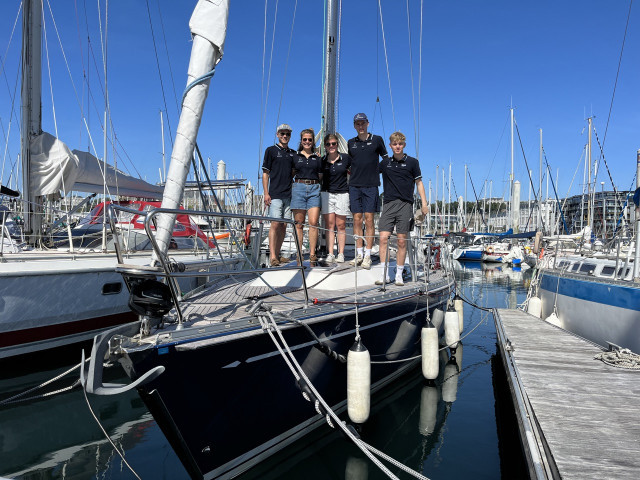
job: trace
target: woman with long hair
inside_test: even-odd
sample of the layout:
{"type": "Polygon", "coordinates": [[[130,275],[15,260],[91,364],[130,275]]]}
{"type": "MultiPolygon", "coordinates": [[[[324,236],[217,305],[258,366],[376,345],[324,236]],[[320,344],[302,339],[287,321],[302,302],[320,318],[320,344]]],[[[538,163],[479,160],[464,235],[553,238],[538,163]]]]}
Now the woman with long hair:
{"type": "Polygon", "coordinates": [[[348,176],[351,165],[351,156],[338,152],[338,136],[334,134],[327,134],[324,139],[324,143],[326,154],[322,160],[323,169],[322,196],[322,210],[327,231],[326,240],[328,254],[326,258],[326,263],[343,263],[346,240],[346,218],[349,212],[348,176]],[[334,257],[334,229],[337,229],[338,254],[334,257]]]}
{"type": "MultiPolygon", "coordinates": [[[[301,245],[303,240],[303,232],[306,216],[310,227],[308,232],[310,253],[309,258],[311,268],[317,265],[316,249],[318,234],[317,228],[320,214],[321,199],[320,194],[320,185],[322,177],[322,166],[321,157],[317,154],[314,144],[315,132],[310,128],[301,131],[297,157],[294,161],[294,170],[295,176],[293,181],[292,190],[291,206],[296,224],[296,232],[301,245]]],[[[298,259],[300,265],[303,259],[298,259]]]]}

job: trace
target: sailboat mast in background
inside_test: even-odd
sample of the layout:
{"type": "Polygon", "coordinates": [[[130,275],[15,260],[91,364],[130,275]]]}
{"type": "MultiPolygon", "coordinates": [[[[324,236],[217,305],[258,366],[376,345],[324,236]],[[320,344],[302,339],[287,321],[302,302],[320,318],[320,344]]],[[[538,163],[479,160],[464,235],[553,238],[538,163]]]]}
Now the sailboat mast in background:
{"type": "Polygon", "coordinates": [[[42,223],[41,209],[36,207],[37,203],[31,187],[31,156],[30,143],[32,138],[42,133],[41,98],[41,46],[42,2],[38,0],[30,0],[23,3],[22,87],[21,92],[22,109],[21,150],[22,165],[24,218],[24,232],[30,244],[35,244],[40,236],[42,223]]]}

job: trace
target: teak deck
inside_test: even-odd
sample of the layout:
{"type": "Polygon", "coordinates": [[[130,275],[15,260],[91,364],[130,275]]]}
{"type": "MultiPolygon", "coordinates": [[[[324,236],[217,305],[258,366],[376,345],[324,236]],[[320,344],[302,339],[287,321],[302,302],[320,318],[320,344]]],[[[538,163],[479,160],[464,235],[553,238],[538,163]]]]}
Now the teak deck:
{"type": "Polygon", "coordinates": [[[603,349],[583,339],[519,310],[495,309],[494,314],[499,346],[515,406],[522,441],[529,468],[531,478],[561,478],[565,479],[608,478],[638,478],[640,470],[640,423],[637,418],[640,407],[640,371],[627,370],[609,366],[593,357],[603,349]]]}

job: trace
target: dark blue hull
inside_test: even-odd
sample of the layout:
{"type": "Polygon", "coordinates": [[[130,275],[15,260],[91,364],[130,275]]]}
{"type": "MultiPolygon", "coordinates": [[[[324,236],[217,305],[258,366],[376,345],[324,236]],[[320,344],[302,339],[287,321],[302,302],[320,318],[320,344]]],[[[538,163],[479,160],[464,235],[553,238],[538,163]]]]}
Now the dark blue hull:
{"type": "MultiPolygon", "coordinates": [[[[308,431],[325,423],[324,418],[316,412],[314,406],[303,398],[292,374],[267,333],[258,328],[254,331],[203,341],[198,347],[174,344],[141,351],[129,351],[128,358],[131,376],[135,377],[158,365],[165,365],[166,371],[155,380],[139,389],[141,396],[192,477],[197,478],[231,477],[238,474],[299,438],[308,431]]],[[[419,296],[361,311],[359,317],[362,340],[370,352],[372,361],[397,360],[420,354],[420,333],[426,319],[426,296],[419,296]]],[[[301,326],[287,324],[282,326],[285,338],[305,372],[327,402],[340,412],[346,406],[346,364],[327,356],[314,346],[313,336],[301,326]]],[[[346,356],[355,338],[355,317],[352,308],[345,311],[308,319],[307,323],[321,340],[338,353],[346,356]]],[[[372,391],[379,389],[414,365],[418,360],[406,362],[373,364],[371,370],[372,391]]],[[[446,300],[448,290],[429,298],[430,309],[446,300]]]]}

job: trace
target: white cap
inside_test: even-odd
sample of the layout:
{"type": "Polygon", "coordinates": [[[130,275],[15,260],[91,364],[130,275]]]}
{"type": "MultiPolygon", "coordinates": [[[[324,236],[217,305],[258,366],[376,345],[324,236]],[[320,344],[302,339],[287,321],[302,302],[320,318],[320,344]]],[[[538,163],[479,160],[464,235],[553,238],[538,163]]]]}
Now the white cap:
{"type": "Polygon", "coordinates": [[[284,131],[288,131],[291,132],[292,130],[292,128],[287,124],[283,124],[285,123],[278,125],[276,132],[284,131]]]}

